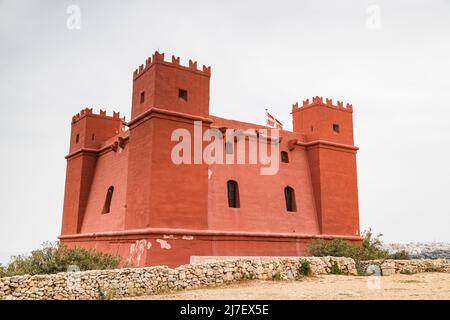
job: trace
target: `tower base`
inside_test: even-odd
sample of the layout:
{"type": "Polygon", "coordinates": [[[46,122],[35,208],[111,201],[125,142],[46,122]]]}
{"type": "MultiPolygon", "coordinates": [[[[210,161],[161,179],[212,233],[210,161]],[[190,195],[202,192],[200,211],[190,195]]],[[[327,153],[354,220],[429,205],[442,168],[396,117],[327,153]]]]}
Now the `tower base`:
{"type": "Polygon", "coordinates": [[[60,236],[61,242],[71,247],[82,247],[112,254],[121,257],[125,263],[137,267],[164,265],[172,267],[190,263],[193,256],[297,256],[308,255],[308,248],[314,240],[322,239],[327,240],[342,239],[358,246],[364,238],[357,236],[322,235],[314,235],[283,233],[246,232],[199,230],[151,228],[145,229],[70,235],[60,236]]]}

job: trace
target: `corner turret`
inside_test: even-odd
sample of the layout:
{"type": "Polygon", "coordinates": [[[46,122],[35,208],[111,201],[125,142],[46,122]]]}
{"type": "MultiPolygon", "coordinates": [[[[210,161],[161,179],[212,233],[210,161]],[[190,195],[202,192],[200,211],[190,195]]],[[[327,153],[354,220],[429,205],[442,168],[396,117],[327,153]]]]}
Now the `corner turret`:
{"type": "Polygon", "coordinates": [[[99,114],[95,114],[92,108],[84,108],[72,118],[70,149],[70,154],[80,149],[86,148],[89,149],[96,149],[109,139],[116,135],[124,129],[124,125],[125,117],[121,118],[119,112],[113,112],[112,116],[107,116],[106,111],[100,110],[99,114]]]}
{"type": "Polygon", "coordinates": [[[297,102],[292,106],[293,127],[293,131],[303,133],[307,141],[313,141],[320,140],[352,145],[354,144],[353,133],[353,122],[352,117],[353,109],[352,105],[347,103],[345,107],[343,102],[338,101],[335,106],[330,98],[324,102],[322,97],[315,96],[311,101],[308,99],[304,101],[300,108],[297,102]]]}
{"type": "Polygon", "coordinates": [[[198,70],[196,61],[189,60],[188,66],[181,66],[179,57],[172,56],[171,62],[164,61],[164,53],[159,53],[157,50],[148,60],[133,72],[133,80],[132,111],[131,121],[153,107],[173,111],[194,115],[207,117],[209,114],[209,88],[211,72],[211,67],[203,65],[202,70],[198,70]]]}

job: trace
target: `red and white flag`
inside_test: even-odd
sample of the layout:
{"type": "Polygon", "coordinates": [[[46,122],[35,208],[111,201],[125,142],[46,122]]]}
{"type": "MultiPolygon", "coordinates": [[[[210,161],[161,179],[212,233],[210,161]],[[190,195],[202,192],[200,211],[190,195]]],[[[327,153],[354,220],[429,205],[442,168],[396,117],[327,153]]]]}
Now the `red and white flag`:
{"type": "Polygon", "coordinates": [[[274,117],[266,110],[267,117],[266,121],[266,125],[270,127],[280,129],[282,130],[283,128],[283,124],[278,120],[274,117]]]}

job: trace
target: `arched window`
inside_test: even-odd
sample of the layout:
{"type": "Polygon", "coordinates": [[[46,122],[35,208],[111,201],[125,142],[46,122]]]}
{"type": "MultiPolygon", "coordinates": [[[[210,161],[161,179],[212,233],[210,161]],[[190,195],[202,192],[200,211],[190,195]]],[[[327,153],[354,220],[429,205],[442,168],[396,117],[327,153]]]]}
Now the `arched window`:
{"type": "Polygon", "coordinates": [[[112,186],[110,186],[107,191],[106,197],[102,213],[105,214],[110,213],[110,208],[112,200],[113,193],[114,191],[114,187],[112,186]]]}
{"type": "Polygon", "coordinates": [[[281,161],[284,163],[289,163],[289,157],[287,152],[286,151],[282,151],[281,154],[281,161]]]}
{"type": "Polygon", "coordinates": [[[294,212],[296,211],[296,207],[295,194],[294,189],[289,186],[286,186],[284,190],[286,206],[286,210],[289,212],[294,212]]]}
{"type": "Polygon", "coordinates": [[[239,200],[239,195],[238,184],[236,181],[230,180],[227,183],[228,200],[228,204],[230,208],[238,208],[240,207],[239,200]]]}

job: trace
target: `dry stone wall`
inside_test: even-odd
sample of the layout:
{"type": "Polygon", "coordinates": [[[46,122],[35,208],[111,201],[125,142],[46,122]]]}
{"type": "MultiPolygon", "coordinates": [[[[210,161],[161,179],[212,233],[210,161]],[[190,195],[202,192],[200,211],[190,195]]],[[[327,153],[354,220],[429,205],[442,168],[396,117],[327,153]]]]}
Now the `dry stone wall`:
{"type": "Polygon", "coordinates": [[[364,261],[361,263],[363,270],[368,270],[370,267],[373,271],[373,266],[378,267],[381,271],[382,275],[391,275],[397,273],[407,274],[411,274],[427,272],[439,272],[450,273],[450,262],[445,259],[417,259],[415,260],[378,260],[364,261]]]}
{"type": "Polygon", "coordinates": [[[343,274],[353,275],[357,273],[354,260],[349,258],[325,257],[299,257],[295,258],[257,258],[239,259],[184,265],[174,269],[163,266],[140,268],[132,268],[64,273],[49,275],[29,275],[4,278],[0,279],[0,299],[95,299],[132,296],[203,287],[210,287],[235,282],[246,279],[277,279],[281,280],[294,279],[304,272],[306,265],[310,266],[311,275],[317,275],[330,273],[338,267],[343,274]],[[304,261],[310,262],[305,265],[304,261]]]}
{"type": "MultiPolygon", "coordinates": [[[[226,283],[236,282],[247,279],[278,280],[286,280],[295,279],[305,272],[305,267],[309,266],[310,275],[314,276],[338,272],[347,275],[356,275],[357,271],[354,260],[350,258],[336,257],[291,257],[287,258],[273,257],[240,258],[189,264],[173,269],[163,266],[159,266],[143,268],[132,268],[64,273],[49,275],[28,275],[4,278],[0,278],[0,299],[96,299],[133,296],[204,287],[212,287],[226,283]]],[[[450,264],[448,260],[375,260],[362,262],[364,269],[376,267],[385,275],[397,273],[442,272],[450,272],[450,264]]]]}

